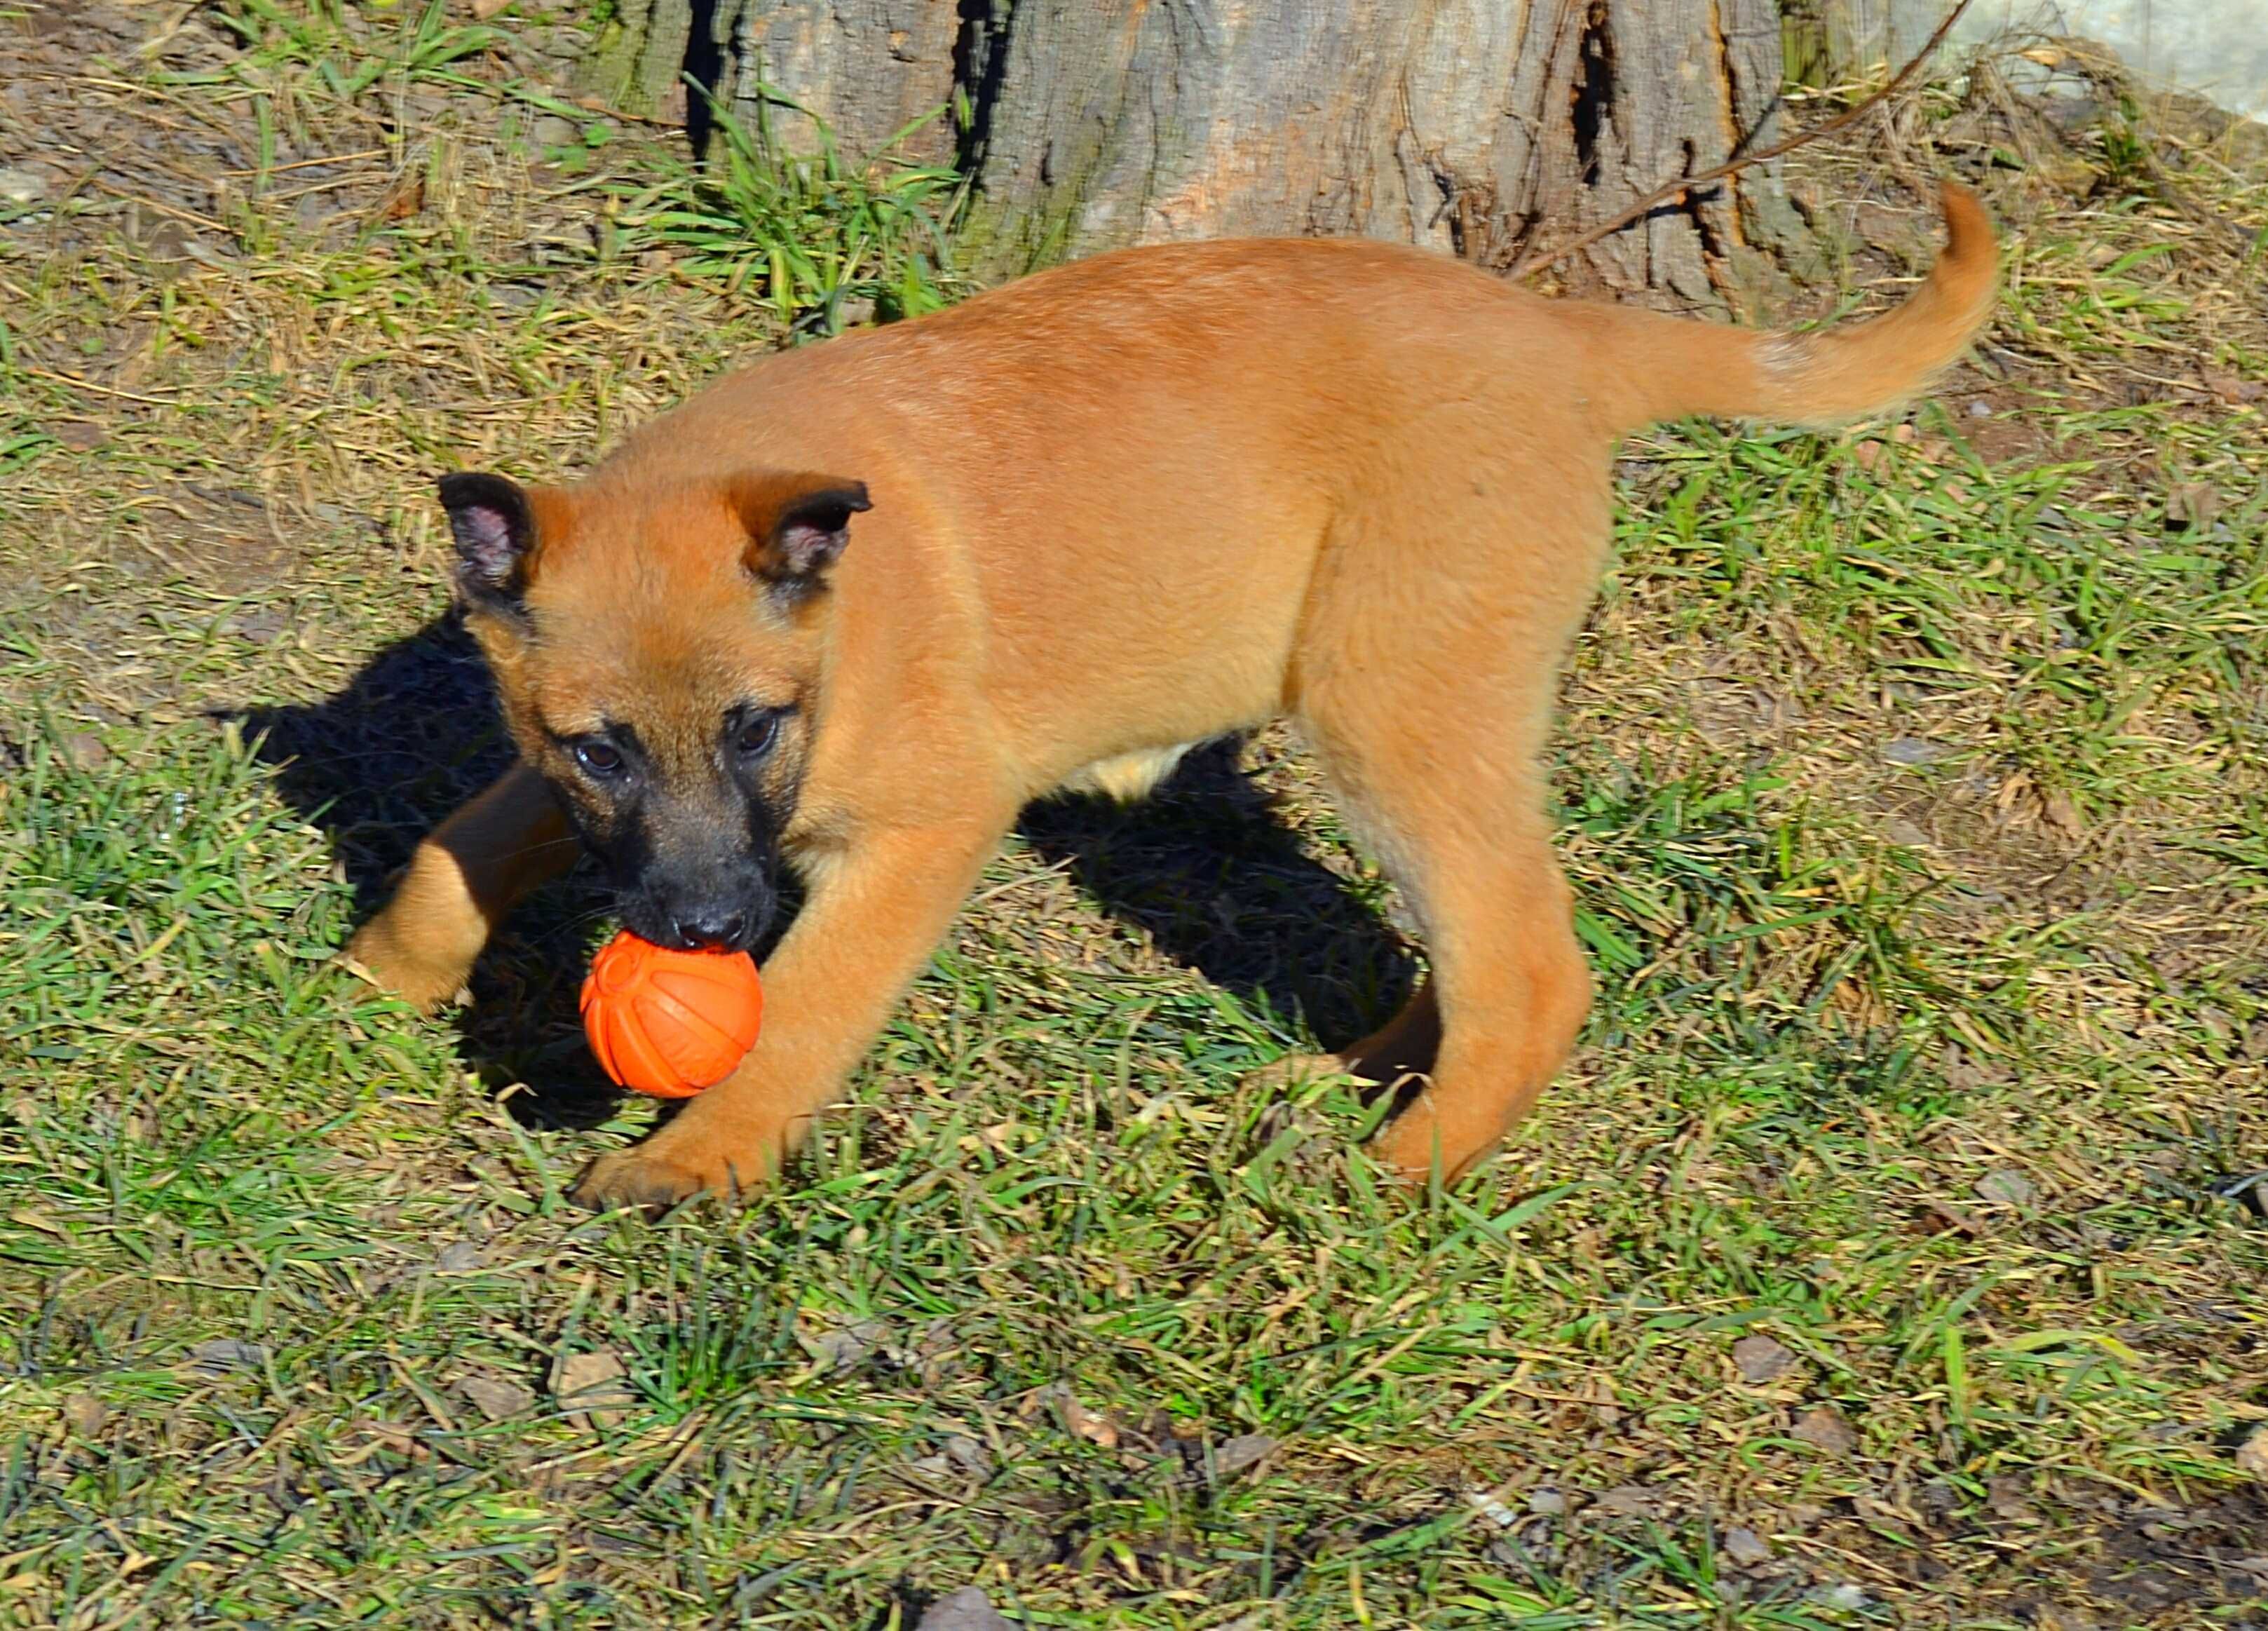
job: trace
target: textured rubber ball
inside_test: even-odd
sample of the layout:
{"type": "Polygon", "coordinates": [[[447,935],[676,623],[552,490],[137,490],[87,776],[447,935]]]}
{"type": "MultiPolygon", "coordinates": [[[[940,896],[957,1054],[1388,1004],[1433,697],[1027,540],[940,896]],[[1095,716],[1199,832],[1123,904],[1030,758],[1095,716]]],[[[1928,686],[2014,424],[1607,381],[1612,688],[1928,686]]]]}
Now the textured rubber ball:
{"type": "Polygon", "coordinates": [[[688,1098],[725,1078],[752,1047],[759,1033],[762,1007],[762,986],[755,965],[747,952],[681,951],[658,946],[624,930],[600,950],[581,990],[580,1010],[592,1049],[610,1078],[626,1089],[660,1098],[688,1098]]]}

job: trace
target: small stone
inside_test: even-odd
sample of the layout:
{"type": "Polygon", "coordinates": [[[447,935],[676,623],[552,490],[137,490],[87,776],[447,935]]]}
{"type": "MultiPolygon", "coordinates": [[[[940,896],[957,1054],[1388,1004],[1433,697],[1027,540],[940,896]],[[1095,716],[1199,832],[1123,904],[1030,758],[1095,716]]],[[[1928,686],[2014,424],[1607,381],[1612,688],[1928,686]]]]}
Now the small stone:
{"type": "Polygon", "coordinates": [[[1753,1568],[1771,1560],[1773,1554],[1770,1547],[1755,1531],[1743,1527],[1727,1529],[1720,1539],[1719,1549],[1728,1559],[1740,1567],[1753,1568]]]}
{"type": "Polygon", "coordinates": [[[1118,1428],[1107,1414],[1091,1410],[1079,1400],[1068,1384],[1058,1383],[1043,1389],[1033,1397],[1030,1409],[1052,1404],[1066,1430],[1105,1449],[1116,1449],[1121,1440],[1118,1428]]]}
{"type": "Polygon", "coordinates": [[[229,631],[251,644],[262,645],[271,643],[284,632],[288,625],[288,619],[284,613],[273,608],[261,608],[240,613],[230,618],[226,625],[229,631]]]}
{"type": "Polygon", "coordinates": [[[545,115],[535,119],[530,129],[530,137],[534,145],[542,149],[581,145],[581,129],[572,121],[555,115],[545,115]]]}
{"type": "Polygon", "coordinates": [[[1831,1406],[1821,1404],[1804,1413],[1792,1428],[1792,1436],[1832,1455],[1847,1456],[1858,1447],[1858,1435],[1845,1418],[1831,1406]]]}
{"type": "Polygon", "coordinates": [[[1063,1413],[1066,1425],[1073,1433],[1104,1449],[1116,1449],[1119,1443],[1118,1429],[1107,1415],[1089,1410],[1074,1398],[1065,1399],[1063,1413]]]}
{"type": "Polygon", "coordinates": [[[198,258],[208,253],[194,232],[173,218],[129,211],[127,236],[157,261],[171,262],[198,258]]]}
{"type": "Polygon", "coordinates": [[[1212,1458],[1214,1477],[1225,1480],[1258,1465],[1268,1458],[1277,1447],[1278,1441],[1268,1435],[1252,1434],[1232,1437],[1216,1447],[1212,1458]]]}
{"type": "Polygon", "coordinates": [[[1511,1531],[1520,1522],[1520,1515],[1491,1492],[1485,1489],[1468,1489],[1463,1496],[1468,1503],[1500,1531],[1511,1531]]]}
{"type": "Polygon", "coordinates": [[[915,1631],[1017,1631],[1017,1624],[1001,1614],[981,1588],[966,1586],[932,1603],[916,1625],[915,1631]]]}
{"type": "Polygon", "coordinates": [[[2169,490],[2166,505],[2166,518],[2169,528],[2202,533],[2210,528],[2221,510],[2219,490],[2209,483],[2176,483],[2169,490]]]}
{"type": "Polygon", "coordinates": [[[1765,1384],[1786,1373],[1795,1363],[1795,1356],[1792,1351],[1768,1335],[1752,1335],[1735,1342],[1732,1351],[1734,1362],[1744,1381],[1753,1384],[1765,1384]]]}
{"type": "Polygon", "coordinates": [[[444,1248],[435,1258],[435,1266],[443,1273],[466,1273],[479,1269],[484,1259],[484,1249],[480,1244],[470,1241],[458,1241],[444,1248]]]}
{"type": "Polygon", "coordinates": [[[980,1480],[989,1476],[993,1468],[992,1458],[981,1443],[965,1435],[948,1436],[940,1451],[910,1461],[908,1470],[932,1480],[968,1476],[980,1480]]]}
{"type": "Polygon", "coordinates": [[[99,769],[109,761],[111,755],[101,737],[92,732],[79,732],[66,737],[61,745],[63,756],[76,769],[85,772],[99,769]]]}
{"type": "Polygon", "coordinates": [[[37,203],[47,196],[48,187],[46,178],[28,169],[11,166],[0,169],[0,204],[17,207],[24,207],[37,203]]]}
{"type": "Polygon", "coordinates": [[[553,1380],[553,1392],[571,1421],[593,1428],[615,1426],[624,1419],[636,1397],[626,1381],[627,1373],[618,1355],[609,1349],[571,1354],[559,1362],[553,1380]]]}
{"type": "Polygon", "coordinates": [[[1990,417],[1993,410],[1989,403],[1979,398],[1969,403],[1967,410],[1969,417],[1976,418],[1990,417]]]}
{"type": "Polygon", "coordinates": [[[2022,1173],[2014,1169],[2000,1169],[1985,1174],[1974,1186],[1974,1193],[1985,1201],[2016,1207],[2026,1206],[2035,1198],[2035,1187],[2022,1173]]]}
{"type": "Polygon", "coordinates": [[[2029,1494],[2024,1480],[2010,1475],[1998,1475],[1986,1480],[1987,1507],[1997,1517],[2015,1523],[2038,1523],[2041,1516],[2026,1497],[2029,1494]]]}
{"type": "MultiPolygon", "coordinates": [[[[2268,1218],[2268,1171],[2259,1172],[2239,1172],[2215,1181],[2213,1186],[2213,1193],[2264,1218],[2268,1218]]],[[[2164,1163],[2168,1171],[2177,1170],[2181,1163],[2179,1157],[2164,1163]]]]}
{"type": "Polygon", "coordinates": [[[965,1435],[948,1436],[944,1448],[944,1455],[972,1476],[981,1479],[989,1476],[994,1469],[994,1461],[990,1452],[979,1440],[965,1435]]]}
{"type": "Polygon", "coordinates": [[[882,1346],[889,1332],[885,1321],[865,1319],[802,1339],[802,1345],[818,1363],[823,1375],[843,1375],[855,1369],[882,1346]]]}
{"type": "Polygon", "coordinates": [[[1644,1487],[1633,1485],[1619,1487],[1607,1491],[1599,1497],[1591,1510],[1615,1517],[1640,1517],[1652,1516],[1655,1509],[1655,1500],[1652,1493],[1644,1487]]]}
{"type": "Polygon", "coordinates": [[[1866,1607],[1869,1599],[1864,1590],[1854,1584],[1845,1583],[1815,1588],[1809,1595],[1816,1601],[1828,1607],[1842,1613],[1855,1613],[1866,1607]]]}
{"type": "Polygon", "coordinates": [[[61,444],[77,451],[92,451],[104,446],[109,440],[108,432],[98,423],[84,420],[68,420],[56,423],[51,432],[61,444]]]}
{"type": "Polygon", "coordinates": [[[2235,1453],[2235,1461],[2237,1467],[2257,1480],[2268,1483],[2268,1424],[2255,1428],[2235,1453]]]}
{"type": "Polygon", "coordinates": [[[1564,1517],[1569,1509],[1569,1503],[1565,1494],[1556,1489],[1547,1487],[1531,1491],[1527,1503],[1529,1512],[1534,1515],[1552,1517],[1564,1517]]]}
{"type": "Polygon", "coordinates": [[[491,1377],[475,1376],[463,1378],[458,1384],[458,1391],[490,1422],[521,1414],[532,1407],[534,1402],[533,1392],[517,1384],[491,1377]]]}
{"type": "Polygon", "coordinates": [[[62,1406],[62,1414],[65,1422],[74,1434],[83,1438],[91,1438],[98,1435],[107,1421],[109,1413],[100,1400],[91,1395],[82,1393],[68,1396],[62,1406]]]}
{"type": "Polygon", "coordinates": [[[1912,737],[1902,737],[1890,742],[1882,750],[1883,757],[1894,764],[1910,767],[1926,766],[1941,761],[1951,754],[1953,749],[1942,744],[1912,737]]]}
{"type": "Polygon", "coordinates": [[[267,1360],[267,1350],[259,1344],[239,1339],[220,1338],[196,1344],[188,1351],[188,1360],[191,1367],[209,1376],[217,1376],[233,1370],[259,1369],[267,1360]]]}

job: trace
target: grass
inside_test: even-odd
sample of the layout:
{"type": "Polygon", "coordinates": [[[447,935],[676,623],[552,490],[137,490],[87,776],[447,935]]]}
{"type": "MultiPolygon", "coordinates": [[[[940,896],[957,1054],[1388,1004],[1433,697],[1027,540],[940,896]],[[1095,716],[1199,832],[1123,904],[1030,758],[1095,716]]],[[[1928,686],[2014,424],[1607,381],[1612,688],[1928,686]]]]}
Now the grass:
{"type": "Polygon", "coordinates": [[[503,31],[484,26],[453,24],[443,0],[394,4],[358,14],[337,0],[317,0],[309,4],[276,4],[276,0],[231,0],[215,11],[217,22],[239,40],[246,50],[223,77],[263,90],[274,84],[278,68],[303,70],[314,85],[335,100],[350,105],[373,91],[417,78],[443,78],[468,86],[478,83],[465,77],[457,67],[504,43],[503,31]],[[393,28],[357,26],[373,13],[381,18],[391,11],[393,28]]]}
{"type": "MultiPolygon", "coordinates": [[[[0,242],[0,1621],[87,1627],[187,1624],[910,1627],[928,1600],[971,1582],[1028,1624],[1102,1627],[2259,1626],[2268,1507],[2233,1452],[2268,1419],[2268,1226],[2243,1180],[2268,1167],[2262,620],[2268,598],[2260,268],[2161,203],[1996,173],[2012,292],[1979,361],[1911,423],[1828,437],[1675,427],[1624,448],[1619,558],[1570,675],[1557,785],[1602,1002],[1578,1061],[1533,1123],[1478,1180],[1410,1204],[1353,1151],[1373,1112],[1330,1082],[1278,1101],[1239,1082],[1309,1032],[1345,1036],[1411,978],[1392,892],[1348,842],[1296,745],[1274,734],[1201,761],[1152,808],[1036,810],[997,865],[811,1157],[745,1212],[592,1220],[559,1199],[578,1164],[646,1119],[593,1087],[571,1000],[604,902],[571,883],[504,936],[466,1015],[423,1022],[326,962],[409,843],[499,752],[476,672],[445,617],[430,474],[456,463],[565,469],[742,351],[825,327],[920,258],[947,298],[929,189],[827,167],[699,184],[634,133],[560,163],[522,123],[542,103],[486,53],[418,65],[427,13],[235,10],[69,93],[72,114],[144,131],[149,159],[10,222],[0,242]],[[728,258],[734,228],[647,213],[759,214],[784,240],[846,246],[816,274],[728,258]],[[216,136],[229,199],[166,181],[180,129],[216,136]]],[[[2268,220],[2268,181],[2198,149],[2183,176],[2250,231],[2268,220]]],[[[1858,151],[1818,158],[1831,197],[1871,196],[1858,151]]],[[[1918,240],[1919,218],[1881,212],[1865,235],[1918,240]]]]}
{"type": "MultiPolygon", "coordinates": [[[[951,268],[950,228],[959,203],[961,181],[952,167],[900,166],[882,174],[846,164],[822,124],[818,152],[805,157],[784,152],[764,118],[751,130],[716,107],[711,150],[701,167],[676,160],[623,199],[626,241],[648,252],[680,256],[687,276],[718,279],[734,293],[759,286],[776,317],[792,330],[830,336],[842,330],[847,319],[889,321],[923,315],[947,306],[961,283],[951,268]]],[[[926,119],[891,137],[884,149],[895,148],[926,119]]]]}

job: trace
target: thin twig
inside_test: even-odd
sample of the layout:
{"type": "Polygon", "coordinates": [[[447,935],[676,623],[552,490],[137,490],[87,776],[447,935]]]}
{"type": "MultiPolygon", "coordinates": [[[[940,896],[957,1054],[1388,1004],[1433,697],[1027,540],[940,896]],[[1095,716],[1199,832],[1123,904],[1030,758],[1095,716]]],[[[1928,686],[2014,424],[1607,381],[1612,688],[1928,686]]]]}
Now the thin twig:
{"type": "Polygon", "coordinates": [[[373,158],[387,157],[389,150],[380,147],[340,155],[322,155],[261,167],[226,170],[218,173],[231,179],[256,177],[268,173],[276,173],[328,165],[342,165],[373,158]]]}
{"type": "Polygon", "coordinates": [[[1932,56],[1973,1],[1959,0],[1916,55],[1885,85],[1856,106],[1823,124],[1771,146],[1741,155],[1699,174],[1683,178],[1650,194],[1620,216],[1584,233],[1547,255],[1535,257],[1523,251],[1504,275],[1508,278],[1546,269],[1642,219],[1663,203],[1679,200],[1691,189],[1729,176],[1754,164],[1775,159],[1851,126],[1904,86],[1932,56]]]}

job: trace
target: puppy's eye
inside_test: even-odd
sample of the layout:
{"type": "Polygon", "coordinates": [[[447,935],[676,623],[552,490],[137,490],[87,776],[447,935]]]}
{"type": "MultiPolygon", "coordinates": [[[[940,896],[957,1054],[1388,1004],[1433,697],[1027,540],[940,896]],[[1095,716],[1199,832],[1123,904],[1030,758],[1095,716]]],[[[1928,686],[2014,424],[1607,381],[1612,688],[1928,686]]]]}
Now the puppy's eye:
{"type": "Polygon", "coordinates": [[[754,758],[768,751],[777,739],[780,715],[774,712],[765,712],[745,720],[733,729],[730,740],[733,750],[741,756],[754,758]]]}
{"type": "Polygon", "coordinates": [[[590,741],[576,743],[572,749],[573,756],[582,769],[595,778],[605,779],[618,776],[626,767],[622,752],[611,744],[602,741],[590,741]]]}

